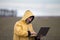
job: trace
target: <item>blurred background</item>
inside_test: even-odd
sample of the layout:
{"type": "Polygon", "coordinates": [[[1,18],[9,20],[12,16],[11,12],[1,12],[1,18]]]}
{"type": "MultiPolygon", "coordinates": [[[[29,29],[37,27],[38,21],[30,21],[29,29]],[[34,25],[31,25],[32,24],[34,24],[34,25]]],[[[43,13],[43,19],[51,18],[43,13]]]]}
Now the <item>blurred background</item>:
{"type": "Polygon", "coordinates": [[[60,0],[0,0],[0,40],[12,40],[13,38],[13,30],[15,22],[21,19],[21,17],[25,14],[23,13],[27,10],[30,10],[35,16],[35,18],[33,22],[32,22],[34,30],[38,33],[38,32],[41,26],[42,27],[50,27],[50,29],[47,34],[45,38],[43,39],[46,40],[60,40],[60,0]]]}

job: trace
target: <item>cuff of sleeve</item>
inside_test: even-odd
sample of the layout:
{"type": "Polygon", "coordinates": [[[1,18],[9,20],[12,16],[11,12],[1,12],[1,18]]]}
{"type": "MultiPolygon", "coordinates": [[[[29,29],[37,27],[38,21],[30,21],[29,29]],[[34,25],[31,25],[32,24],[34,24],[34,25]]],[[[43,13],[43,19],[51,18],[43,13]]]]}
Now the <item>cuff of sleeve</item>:
{"type": "Polygon", "coordinates": [[[31,33],[32,32],[28,31],[28,37],[30,37],[31,33]]]}

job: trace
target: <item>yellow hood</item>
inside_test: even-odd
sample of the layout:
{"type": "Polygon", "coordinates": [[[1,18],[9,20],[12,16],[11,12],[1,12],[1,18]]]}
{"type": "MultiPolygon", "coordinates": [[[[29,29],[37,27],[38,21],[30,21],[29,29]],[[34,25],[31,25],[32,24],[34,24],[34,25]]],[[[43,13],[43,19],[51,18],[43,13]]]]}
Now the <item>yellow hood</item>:
{"type": "Polygon", "coordinates": [[[33,16],[32,12],[29,10],[28,10],[24,13],[24,17],[23,15],[22,20],[24,20],[25,21],[28,17],[33,16]]]}

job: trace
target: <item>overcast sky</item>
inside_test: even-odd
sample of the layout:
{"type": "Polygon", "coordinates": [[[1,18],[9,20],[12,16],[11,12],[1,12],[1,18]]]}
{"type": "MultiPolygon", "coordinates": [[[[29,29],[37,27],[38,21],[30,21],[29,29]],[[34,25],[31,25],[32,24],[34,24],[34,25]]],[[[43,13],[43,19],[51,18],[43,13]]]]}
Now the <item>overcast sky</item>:
{"type": "Polygon", "coordinates": [[[13,9],[17,10],[18,14],[17,12],[17,16],[23,16],[24,12],[27,10],[31,10],[32,11],[34,15],[39,16],[60,16],[60,0],[0,0],[0,8],[9,9],[13,9]]]}

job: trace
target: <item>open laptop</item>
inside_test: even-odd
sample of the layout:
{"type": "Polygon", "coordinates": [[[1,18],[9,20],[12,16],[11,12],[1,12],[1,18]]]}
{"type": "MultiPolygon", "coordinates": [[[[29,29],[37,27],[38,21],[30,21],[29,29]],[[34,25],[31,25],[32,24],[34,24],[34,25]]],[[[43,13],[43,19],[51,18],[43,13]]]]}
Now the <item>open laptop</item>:
{"type": "Polygon", "coordinates": [[[41,36],[46,36],[46,35],[48,32],[50,28],[51,27],[41,27],[38,33],[37,32],[37,36],[43,35],[41,36]]]}
{"type": "Polygon", "coordinates": [[[37,35],[32,35],[30,36],[35,36],[40,37],[40,35],[45,36],[46,36],[46,35],[48,32],[50,28],[51,27],[41,27],[38,32],[37,35]]]}
{"type": "Polygon", "coordinates": [[[49,29],[51,28],[47,27],[41,27],[35,38],[35,40],[40,40],[41,35],[43,36],[47,36],[45,35],[47,34],[49,29]]]}

